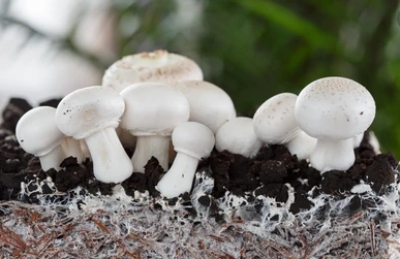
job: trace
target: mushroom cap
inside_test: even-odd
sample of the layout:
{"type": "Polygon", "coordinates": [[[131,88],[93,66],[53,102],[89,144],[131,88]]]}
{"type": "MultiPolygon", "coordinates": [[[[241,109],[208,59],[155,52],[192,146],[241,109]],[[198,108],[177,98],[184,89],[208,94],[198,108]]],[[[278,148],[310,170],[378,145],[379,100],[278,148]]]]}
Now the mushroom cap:
{"type": "Polygon", "coordinates": [[[340,139],[349,138],[361,133],[367,129],[373,121],[376,109],[374,99],[365,87],[353,80],[341,77],[326,77],[314,81],[305,87],[300,93],[297,99],[295,107],[295,115],[298,126],[309,135],[318,138],[327,138],[340,139]]]}
{"type": "Polygon", "coordinates": [[[115,128],[119,125],[119,120],[123,113],[125,108],[124,100],[116,91],[110,88],[106,87],[92,86],[74,91],[62,99],[57,108],[56,115],[56,122],[60,130],[66,135],[71,136],[76,139],[82,139],[87,137],[98,131],[111,127],[111,128],[115,128]]]}
{"type": "Polygon", "coordinates": [[[273,144],[283,144],[288,142],[298,133],[299,129],[294,114],[294,109],[297,97],[295,94],[289,93],[281,93],[270,98],[263,103],[256,111],[253,118],[253,125],[255,132],[259,139],[266,143],[273,144]]]}
{"type": "Polygon", "coordinates": [[[205,81],[189,80],[191,81],[184,81],[174,84],[174,88],[183,93],[189,102],[190,110],[190,116],[189,121],[194,121],[205,125],[211,129],[215,134],[222,125],[229,120],[236,117],[236,111],[231,98],[227,93],[217,86],[205,81]]]}
{"type": "Polygon", "coordinates": [[[119,92],[120,92],[128,86],[135,83],[146,82],[153,82],[168,83],[177,82],[185,80],[203,80],[203,74],[199,66],[195,62],[188,58],[177,54],[170,53],[165,50],[158,50],[153,52],[147,52],[139,53],[134,55],[126,56],[111,65],[106,71],[102,81],[102,85],[112,88],[119,92]]]}
{"type": "Polygon", "coordinates": [[[120,126],[135,135],[151,135],[155,134],[164,135],[170,135],[176,126],[184,122],[188,121],[190,112],[188,102],[183,94],[165,84],[155,83],[140,83],[142,84],[131,85],[121,92],[121,95],[125,101],[126,106],[125,111],[122,117],[120,126]]]}
{"type": "Polygon", "coordinates": [[[256,155],[261,147],[262,143],[255,134],[253,126],[253,120],[250,118],[242,117],[238,117],[230,120],[224,124],[220,127],[216,134],[216,149],[220,152],[226,150],[234,154],[239,154],[250,158],[256,155]]]}
{"type": "Polygon", "coordinates": [[[202,124],[195,122],[186,122],[177,126],[174,130],[172,134],[172,143],[176,152],[190,156],[198,159],[205,158],[209,156],[215,144],[215,140],[214,133],[206,126],[202,124]]]}
{"type": "Polygon", "coordinates": [[[62,143],[65,136],[58,128],[55,122],[56,109],[48,106],[43,106],[41,107],[37,107],[30,110],[21,117],[16,127],[16,136],[21,147],[28,153],[38,156],[42,156],[47,154],[62,143]]]}

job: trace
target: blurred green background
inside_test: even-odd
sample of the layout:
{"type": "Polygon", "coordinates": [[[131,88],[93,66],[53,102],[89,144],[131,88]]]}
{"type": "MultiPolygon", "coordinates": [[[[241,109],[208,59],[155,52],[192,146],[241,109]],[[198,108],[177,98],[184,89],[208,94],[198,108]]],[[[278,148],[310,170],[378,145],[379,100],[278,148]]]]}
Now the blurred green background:
{"type": "MultiPolygon", "coordinates": [[[[398,0],[350,0],[346,1],[294,0],[279,1],[267,0],[152,0],[143,1],[135,0],[117,0],[110,2],[110,13],[115,20],[115,27],[112,36],[115,40],[116,58],[142,51],[149,51],[160,48],[188,56],[200,64],[205,74],[205,79],[221,87],[230,94],[240,115],[252,116],[255,110],[260,104],[273,95],[283,92],[292,92],[297,94],[310,82],[321,77],[336,75],[352,78],[367,87],[374,97],[377,105],[377,115],[372,127],[380,141],[383,151],[391,150],[400,158],[400,118],[398,114],[400,99],[400,23],[398,0]]],[[[67,37],[62,38],[58,43],[104,71],[115,59],[104,59],[81,49],[71,40],[76,32],[72,29],[67,37]]],[[[8,23],[18,23],[18,21],[7,20],[8,23]]],[[[35,28],[28,28],[34,34],[35,28]]],[[[19,25],[29,27],[28,23],[19,25]]]]}

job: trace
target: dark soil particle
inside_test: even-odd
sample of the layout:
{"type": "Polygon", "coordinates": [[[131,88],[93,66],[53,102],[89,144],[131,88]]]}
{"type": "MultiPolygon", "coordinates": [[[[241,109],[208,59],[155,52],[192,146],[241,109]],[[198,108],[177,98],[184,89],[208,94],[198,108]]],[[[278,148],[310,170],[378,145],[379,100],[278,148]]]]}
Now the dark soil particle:
{"type": "MultiPolygon", "coordinates": [[[[376,155],[369,143],[369,135],[367,131],[359,148],[355,149],[356,160],[353,166],[345,172],[334,170],[322,174],[309,166],[306,160],[298,160],[296,156],[290,154],[286,147],[279,145],[272,145],[262,148],[255,158],[251,159],[226,152],[218,152],[214,150],[210,156],[199,163],[199,171],[207,171],[214,179],[214,187],[211,193],[200,197],[197,201],[201,206],[215,208],[215,200],[224,197],[227,191],[239,196],[245,197],[249,203],[258,201],[259,208],[255,205],[253,209],[257,210],[262,207],[262,202],[255,197],[262,196],[274,198],[278,203],[286,203],[292,191],[296,200],[290,206],[290,211],[294,213],[312,208],[313,204],[308,198],[308,192],[313,191],[314,196],[324,193],[341,199],[345,198],[352,188],[362,181],[370,185],[372,189],[379,195],[384,194],[396,178],[398,161],[391,153],[376,155]]],[[[36,202],[35,196],[39,193],[29,193],[28,197],[18,194],[21,190],[21,182],[28,184],[27,189],[33,191],[36,185],[35,180],[44,181],[50,177],[59,192],[69,193],[73,189],[79,186],[91,194],[111,195],[114,184],[106,184],[98,182],[93,176],[93,163],[88,159],[82,164],[77,163],[76,158],[70,157],[64,160],[59,171],[52,169],[45,172],[41,170],[39,160],[31,155],[25,153],[19,146],[14,134],[16,124],[22,115],[33,107],[23,99],[12,98],[3,113],[3,122],[0,127],[0,200],[8,200],[19,199],[28,202],[36,202]]],[[[141,192],[148,191],[152,197],[160,196],[155,187],[160,178],[165,172],[154,157],[145,165],[145,174],[135,172],[121,184],[128,195],[134,196],[135,190],[141,192]]],[[[350,215],[370,205],[375,201],[366,201],[355,195],[346,209],[350,215]]],[[[188,205],[192,204],[189,193],[180,196],[180,202],[188,205]]],[[[60,100],[54,99],[40,104],[56,107],[60,100]]],[[[43,184],[42,192],[49,193],[54,192],[54,188],[43,184]]],[[[319,208],[318,215],[322,217],[329,209],[319,208]]],[[[216,210],[212,212],[217,219],[221,217],[216,210]]],[[[127,154],[132,155],[133,149],[126,149],[127,154]]],[[[176,203],[178,199],[171,199],[169,203],[176,203]]]]}

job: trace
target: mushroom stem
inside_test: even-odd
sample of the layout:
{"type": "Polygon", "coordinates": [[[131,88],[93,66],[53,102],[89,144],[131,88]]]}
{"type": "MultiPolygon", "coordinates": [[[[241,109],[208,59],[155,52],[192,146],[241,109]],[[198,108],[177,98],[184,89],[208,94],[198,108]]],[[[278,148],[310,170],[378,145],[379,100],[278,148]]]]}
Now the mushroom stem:
{"type": "Polygon", "coordinates": [[[85,138],[88,147],[93,161],[93,169],[96,179],[105,183],[118,183],[123,181],[129,177],[132,174],[133,170],[132,164],[121,144],[114,128],[108,128],[96,132],[85,138]]]}
{"type": "Polygon", "coordinates": [[[169,198],[176,197],[186,192],[190,192],[192,185],[193,180],[198,164],[199,160],[191,156],[178,152],[174,162],[170,169],[157,184],[156,189],[162,193],[165,197],[169,198]]]}
{"type": "Polygon", "coordinates": [[[62,145],[62,147],[65,153],[65,157],[69,157],[71,156],[77,158],[77,162],[80,163],[85,159],[85,157],[80,144],[79,140],[77,140],[71,137],[66,137],[63,142],[62,145]]]}
{"type": "Polygon", "coordinates": [[[65,158],[65,154],[60,144],[58,146],[48,153],[42,156],[39,156],[39,158],[43,171],[46,171],[52,168],[56,169],[57,171],[61,169],[60,165],[61,163],[65,158]]]}
{"type": "Polygon", "coordinates": [[[140,172],[144,173],[144,168],[147,163],[153,155],[157,159],[160,165],[164,170],[168,170],[168,158],[170,142],[170,136],[160,135],[137,135],[136,146],[134,154],[132,158],[133,167],[135,172],[140,172]]]}
{"type": "Polygon", "coordinates": [[[310,156],[310,161],[311,165],[322,173],[333,169],[338,170],[342,170],[344,171],[350,168],[353,164],[355,160],[355,156],[353,148],[353,138],[343,139],[326,139],[318,138],[316,147],[313,152],[310,156]]]}

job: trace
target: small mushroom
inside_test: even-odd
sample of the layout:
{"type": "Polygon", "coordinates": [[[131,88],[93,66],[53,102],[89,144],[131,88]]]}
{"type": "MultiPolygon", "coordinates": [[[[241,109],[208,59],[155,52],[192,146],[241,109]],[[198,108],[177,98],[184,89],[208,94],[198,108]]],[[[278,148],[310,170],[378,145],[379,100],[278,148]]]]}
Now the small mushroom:
{"type": "Polygon", "coordinates": [[[209,156],[215,144],[215,140],[213,132],[206,126],[196,122],[187,122],[179,125],[175,128],[172,134],[172,140],[174,148],[177,153],[177,155],[170,169],[162,178],[157,185],[156,188],[162,195],[168,198],[176,197],[186,192],[190,192],[195,173],[200,159],[205,158],[209,156]]]}
{"type": "Polygon", "coordinates": [[[366,88],[353,80],[341,77],[326,77],[314,81],[305,87],[298,96],[295,107],[295,115],[298,126],[309,135],[318,139],[316,147],[310,157],[310,162],[313,167],[322,172],[333,170],[347,170],[352,166],[355,160],[355,156],[353,148],[354,144],[353,137],[365,131],[371,124],[375,116],[375,103],[373,98],[366,88]]]}
{"type": "Polygon", "coordinates": [[[120,92],[130,85],[135,83],[148,82],[171,83],[187,80],[203,80],[203,74],[199,66],[193,61],[181,55],[170,53],[165,50],[159,50],[152,52],[145,52],[123,57],[123,58],[110,66],[106,71],[102,81],[102,86],[110,87],[120,92]]]}
{"type": "Polygon", "coordinates": [[[190,108],[190,116],[189,121],[193,121],[201,123],[210,128],[213,131],[214,135],[223,124],[231,119],[236,117],[236,111],[233,103],[230,97],[227,93],[217,86],[208,82],[202,81],[191,80],[189,81],[184,81],[174,84],[174,88],[184,94],[188,101],[190,108]]]}
{"type": "Polygon", "coordinates": [[[123,98],[117,92],[110,88],[95,86],[81,89],[71,93],[62,99],[57,108],[56,115],[56,122],[59,128],[65,135],[70,136],[76,139],[84,139],[89,149],[93,162],[93,168],[96,179],[102,182],[109,183],[118,183],[123,181],[129,177],[133,171],[132,164],[121,144],[115,130],[124,111],[125,106],[123,98]]]}
{"type": "Polygon", "coordinates": [[[60,170],[60,163],[65,159],[65,155],[62,149],[61,144],[66,136],[57,127],[55,120],[56,109],[48,106],[43,106],[34,108],[25,113],[18,122],[16,129],[16,136],[20,145],[26,152],[39,157],[42,169],[46,171],[53,167],[57,170],[60,170]]]}
{"type": "Polygon", "coordinates": [[[71,137],[65,137],[65,138],[61,145],[66,157],[71,157],[71,156],[76,158],[78,163],[80,163],[85,159],[85,155],[81,147],[81,145],[80,141],[75,139],[71,137]]]}
{"type": "Polygon", "coordinates": [[[268,144],[278,144],[285,145],[289,150],[291,154],[296,155],[300,159],[306,159],[312,152],[316,145],[316,139],[311,137],[304,133],[302,131],[298,126],[294,114],[294,107],[296,102],[297,96],[291,93],[281,93],[270,98],[263,103],[256,111],[253,118],[253,125],[255,133],[260,140],[268,144]]]}
{"type": "Polygon", "coordinates": [[[361,132],[363,133],[357,134],[357,135],[353,137],[353,147],[354,149],[359,147],[361,143],[364,136],[364,132],[361,132]]]}
{"type": "Polygon", "coordinates": [[[137,141],[136,146],[132,160],[135,172],[144,172],[144,167],[153,155],[157,159],[164,170],[168,170],[168,159],[171,134],[175,127],[184,122],[188,121],[189,115],[189,106],[185,96],[168,85],[157,83],[140,83],[142,84],[131,85],[121,92],[121,95],[125,101],[126,107],[125,111],[121,119],[121,127],[137,137],[137,141]]]}
{"type": "Polygon", "coordinates": [[[223,124],[217,131],[215,139],[216,143],[215,142],[216,149],[220,152],[226,150],[234,154],[239,154],[246,157],[250,158],[255,156],[258,152],[262,145],[262,143],[257,137],[254,131],[253,125],[253,121],[251,118],[243,117],[236,117],[223,124]]]}

